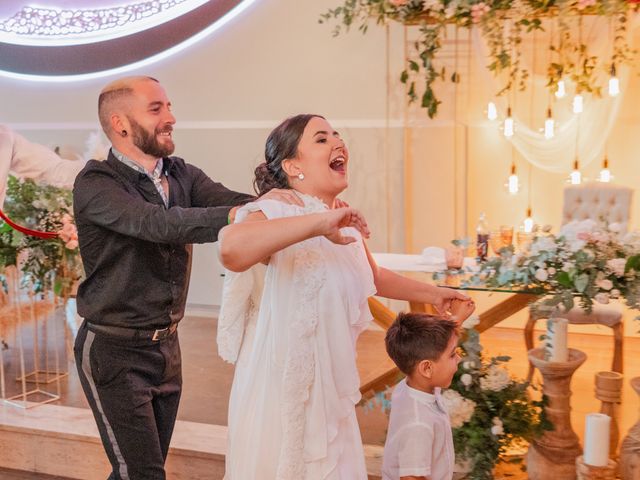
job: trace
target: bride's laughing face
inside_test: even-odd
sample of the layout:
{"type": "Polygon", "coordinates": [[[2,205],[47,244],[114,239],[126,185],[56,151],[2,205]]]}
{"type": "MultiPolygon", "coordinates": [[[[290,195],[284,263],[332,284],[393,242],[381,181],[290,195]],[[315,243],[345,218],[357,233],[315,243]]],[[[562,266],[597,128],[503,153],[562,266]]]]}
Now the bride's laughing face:
{"type": "Polygon", "coordinates": [[[297,157],[290,160],[289,173],[292,187],[301,192],[319,197],[330,205],[335,197],[348,187],[347,172],[347,167],[349,156],[348,150],[340,136],[325,119],[318,117],[313,117],[307,124],[299,141],[297,157]],[[301,181],[297,176],[301,173],[305,176],[301,181]]]}

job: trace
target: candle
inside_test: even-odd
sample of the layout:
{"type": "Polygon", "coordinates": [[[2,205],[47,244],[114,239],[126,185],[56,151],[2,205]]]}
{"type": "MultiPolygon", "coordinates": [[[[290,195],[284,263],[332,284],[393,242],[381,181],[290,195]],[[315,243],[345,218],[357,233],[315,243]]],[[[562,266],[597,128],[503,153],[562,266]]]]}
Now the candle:
{"type": "Polygon", "coordinates": [[[567,334],[568,324],[568,320],[563,318],[552,318],[547,321],[547,329],[545,347],[545,360],[552,362],[568,362],[568,357],[567,334]]]}
{"type": "Polygon", "coordinates": [[[586,416],[584,456],[584,463],[592,466],[603,467],[607,466],[609,458],[609,451],[610,429],[611,418],[607,415],[599,413],[593,413],[586,416]]]}

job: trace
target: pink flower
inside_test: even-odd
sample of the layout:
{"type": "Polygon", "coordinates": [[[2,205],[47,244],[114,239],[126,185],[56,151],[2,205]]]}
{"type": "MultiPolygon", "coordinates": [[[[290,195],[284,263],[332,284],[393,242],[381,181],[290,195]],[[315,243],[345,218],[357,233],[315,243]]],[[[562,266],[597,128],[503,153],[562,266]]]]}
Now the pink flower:
{"type": "Polygon", "coordinates": [[[490,7],[486,4],[484,2],[480,2],[471,6],[471,15],[473,23],[478,23],[484,15],[490,11],[490,7]]]}
{"type": "Polygon", "coordinates": [[[405,5],[410,1],[408,0],[389,0],[391,4],[397,7],[400,7],[405,5]]]}
{"type": "Polygon", "coordinates": [[[577,239],[587,241],[591,239],[591,233],[582,231],[584,232],[578,232],[576,236],[577,239]]]}
{"type": "Polygon", "coordinates": [[[71,240],[77,240],[77,231],[76,226],[72,223],[66,223],[58,233],[58,234],[63,242],[67,242],[71,240]]]}
{"type": "Polygon", "coordinates": [[[66,213],[62,216],[61,221],[63,225],[73,223],[73,217],[67,213],[66,213]]]}
{"type": "Polygon", "coordinates": [[[77,248],[78,246],[78,242],[76,239],[72,239],[65,243],[65,247],[70,250],[73,250],[77,248]]]}

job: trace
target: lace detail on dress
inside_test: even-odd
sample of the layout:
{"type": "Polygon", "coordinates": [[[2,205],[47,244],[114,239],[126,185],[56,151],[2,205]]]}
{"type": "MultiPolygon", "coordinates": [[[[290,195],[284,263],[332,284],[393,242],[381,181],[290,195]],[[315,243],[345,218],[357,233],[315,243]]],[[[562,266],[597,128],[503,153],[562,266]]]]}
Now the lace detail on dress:
{"type": "Polygon", "coordinates": [[[305,478],[304,446],[305,420],[305,404],[309,397],[310,388],[314,380],[315,362],[313,344],[313,340],[318,322],[318,292],[324,283],[325,273],[321,255],[315,249],[313,240],[307,240],[299,245],[294,258],[294,275],[293,282],[296,291],[300,292],[294,316],[295,320],[291,325],[289,337],[289,346],[284,366],[283,381],[284,398],[282,410],[283,437],[276,479],[281,480],[300,480],[305,478]]]}

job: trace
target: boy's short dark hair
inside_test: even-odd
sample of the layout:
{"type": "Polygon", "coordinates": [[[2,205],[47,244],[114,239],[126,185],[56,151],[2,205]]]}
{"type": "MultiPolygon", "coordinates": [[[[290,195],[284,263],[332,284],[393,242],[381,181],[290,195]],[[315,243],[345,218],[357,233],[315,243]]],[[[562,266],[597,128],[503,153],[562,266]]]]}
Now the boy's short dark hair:
{"type": "Polygon", "coordinates": [[[420,313],[400,313],[387,332],[385,338],[385,344],[388,355],[402,372],[407,375],[411,374],[418,363],[423,360],[438,360],[445,350],[452,336],[458,333],[458,327],[456,322],[437,316],[420,313]]]}

